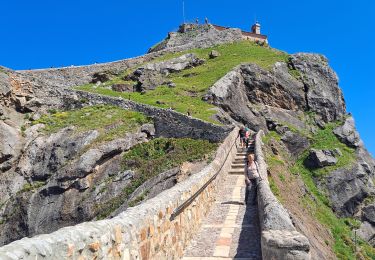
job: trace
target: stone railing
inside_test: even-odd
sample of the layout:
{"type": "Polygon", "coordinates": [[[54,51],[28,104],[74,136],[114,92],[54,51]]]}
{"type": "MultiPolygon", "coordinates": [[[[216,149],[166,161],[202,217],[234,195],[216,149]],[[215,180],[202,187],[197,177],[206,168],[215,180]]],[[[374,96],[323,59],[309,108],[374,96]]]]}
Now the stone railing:
{"type": "Polygon", "coordinates": [[[295,260],[310,259],[310,245],[308,239],[302,234],[296,230],[287,211],[277,199],[271,191],[267,175],[267,164],[266,164],[262,149],[262,137],[265,135],[261,129],[256,135],[255,144],[255,156],[259,167],[260,179],[258,187],[258,203],[260,227],[262,232],[261,236],[262,258],[266,260],[273,259],[282,259],[295,260]]]}
{"type": "Polygon", "coordinates": [[[216,153],[215,159],[199,173],[195,174],[186,180],[135,207],[128,209],[119,215],[111,219],[84,223],[75,226],[63,228],[50,234],[40,235],[30,238],[25,238],[14,242],[0,248],[0,259],[4,260],[13,259],[177,259],[181,257],[184,249],[194,234],[198,229],[202,220],[208,212],[215,199],[215,194],[226,171],[230,169],[232,160],[235,156],[236,152],[234,144],[237,138],[238,131],[236,127],[222,143],[216,153]],[[176,210],[193,196],[194,200],[176,214],[176,210]],[[209,182],[213,176],[219,172],[216,178],[209,182]]]}

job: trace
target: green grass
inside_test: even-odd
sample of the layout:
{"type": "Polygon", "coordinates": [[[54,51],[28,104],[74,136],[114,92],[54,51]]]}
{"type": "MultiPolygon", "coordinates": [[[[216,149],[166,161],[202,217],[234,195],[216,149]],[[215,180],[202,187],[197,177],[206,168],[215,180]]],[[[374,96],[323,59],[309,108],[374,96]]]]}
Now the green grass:
{"type": "Polygon", "coordinates": [[[22,193],[30,191],[35,191],[41,187],[47,184],[46,183],[45,181],[36,181],[32,183],[26,183],[18,193],[22,193]]]}
{"type": "Polygon", "coordinates": [[[269,131],[269,133],[265,135],[264,135],[262,139],[263,143],[267,145],[272,139],[279,142],[280,140],[281,142],[281,137],[277,132],[273,131],[269,131]]]}
{"type": "MultiPolygon", "coordinates": [[[[157,138],[149,142],[137,145],[124,155],[122,166],[123,170],[134,170],[136,174],[129,185],[125,187],[120,195],[102,204],[97,206],[98,213],[96,218],[101,219],[105,218],[124,203],[133,192],[141,185],[148,180],[167,170],[180,166],[183,162],[190,161],[196,161],[209,158],[209,157],[217,147],[217,144],[202,140],[196,140],[184,138],[182,139],[175,139],[157,138]]],[[[131,205],[135,205],[132,201],[131,205]]]]}
{"type": "Polygon", "coordinates": [[[77,87],[76,89],[111,96],[120,96],[124,98],[147,104],[164,108],[172,108],[177,111],[185,114],[189,111],[194,117],[211,122],[216,122],[211,118],[215,114],[214,107],[201,99],[210,87],[227,73],[235,67],[243,63],[254,63],[266,69],[271,69],[274,64],[278,61],[287,61],[288,57],[287,54],[270,48],[262,47],[248,41],[244,41],[228,44],[220,45],[215,47],[203,49],[195,49],[183,52],[175,53],[170,53],[156,59],[154,61],[160,61],[178,57],[186,53],[195,53],[198,57],[206,59],[206,63],[200,66],[182,71],[182,72],[170,74],[168,78],[177,85],[174,89],[166,86],[160,86],[155,90],[149,91],[145,94],[135,93],[119,93],[106,88],[109,84],[101,86],[95,86],[91,84],[77,87]],[[212,49],[220,52],[221,56],[214,59],[208,59],[208,56],[212,49]],[[157,100],[165,104],[156,104],[157,100]]]}
{"type": "MultiPolygon", "coordinates": [[[[325,149],[332,150],[338,147],[342,153],[342,155],[337,157],[338,160],[336,164],[332,166],[328,166],[323,168],[314,169],[310,169],[314,177],[323,176],[337,169],[342,168],[350,168],[355,160],[355,150],[340,142],[338,138],[334,135],[333,130],[341,123],[328,123],[324,129],[319,129],[316,134],[314,134],[310,140],[311,142],[311,148],[318,149],[325,149]]],[[[300,157],[299,162],[302,163],[308,156],[308,150],[300,157]]]]}
{"type": "Polygon", "coordinates": [[[110,141],[123,136],[126,133],[134,130],[141,125],[150,121],[147,117],[140,113],[132,111],[121,109],[117,107],[106,105],[98,105],[96,106],[85,107],[81,109],[68,111],[61,111],[51,110],[49,114],[44,115],[38,120],[33,122],[32,124],[36,124],[41,123],[45,125],[44,132],[49,134],[54,133],[65,127],[74,126],[77,132],[81,132],[91,130],[98,130],[100,134],[96,141],[110,141]]]}
{"type": "MultiPolygon", "coordinates": [[[[349,218],[339,218],[333,213],[329,199],[316,187],[313,177],[319,177],[339,168],[346,167],[350,167],[355,158],[354,150],[341,143],[333,133],[332,131],[338,124],[334,123],[326,124],[326,128],[320,130],[311,138],[311,147],[318,149],[330,149],[339,148],[343,154],[338,160],[338,164],[321,169],[309,169],[303,164],[308,155],[308,152],[303,153],[297,160],[294,165],[290,169],[292,173],[297,174],[301,176],[311,195],[306,195],[303,199],[304,204],[320,222],[330,229],[334,239],[334,244],[333,249],[339,259],[356,259],[354,248],[354,239],[352,229],[358,227],[358,222],[349,218]]],[[[359,240],[360,255],[365,259],[375,259],[375,250],[363,241],[359,240]]]]}

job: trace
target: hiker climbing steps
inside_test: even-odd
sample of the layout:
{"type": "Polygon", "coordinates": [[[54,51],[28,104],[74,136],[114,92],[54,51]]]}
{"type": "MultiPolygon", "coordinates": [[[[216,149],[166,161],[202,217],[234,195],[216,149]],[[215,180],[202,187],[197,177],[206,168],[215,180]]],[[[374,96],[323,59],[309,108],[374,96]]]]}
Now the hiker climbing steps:
{"type": "Polygon", "coordinates": [[[254,151],[252,141],[249,148],[237,148],[237,152],[235,158],[233,159],[230,171],[226,174],[216,196],[216,201],[207,217],[203,221],[200,229],[184,252],[183,260],[212,259],[218,258],[223,259],[229,259],[233,258],[240,259],[261,259],[260,235],[258,214],[256,205],[250,205],[246,206],[244,202],[245,198],[245,191],[246,187],[245,182],[244,170],[246,166],[246,156],[254,151]]]}

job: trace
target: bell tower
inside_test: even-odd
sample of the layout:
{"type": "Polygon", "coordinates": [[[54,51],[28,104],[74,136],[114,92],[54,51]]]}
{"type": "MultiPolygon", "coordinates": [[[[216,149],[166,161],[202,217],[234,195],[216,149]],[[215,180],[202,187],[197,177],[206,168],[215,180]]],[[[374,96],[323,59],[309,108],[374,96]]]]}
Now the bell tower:
{"type": "Polygon", "coordinates": [[[253,25],[252,25],[251,29],[252,33],[259,34],[261,34],[260,30],[261,26],[259,22],[257,22],[253,25]]]}

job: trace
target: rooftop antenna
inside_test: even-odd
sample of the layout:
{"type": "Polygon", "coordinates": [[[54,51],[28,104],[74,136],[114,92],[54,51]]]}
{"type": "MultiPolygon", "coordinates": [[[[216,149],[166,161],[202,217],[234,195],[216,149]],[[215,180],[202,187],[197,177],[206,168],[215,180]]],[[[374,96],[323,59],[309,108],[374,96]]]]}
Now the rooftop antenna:
{"type": "Polygon", "coordinates": [[[186,1],[182,0],[182,4],[183,18],[183,22],[185,25],[185,2],[186,1]]]}

